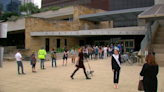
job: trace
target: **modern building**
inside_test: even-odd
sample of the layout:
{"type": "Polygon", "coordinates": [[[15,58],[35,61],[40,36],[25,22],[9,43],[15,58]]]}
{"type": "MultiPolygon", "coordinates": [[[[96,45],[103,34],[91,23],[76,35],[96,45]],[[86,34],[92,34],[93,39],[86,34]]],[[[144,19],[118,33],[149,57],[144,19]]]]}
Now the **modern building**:
{"type": "Polygon", "coordinates": [[[21,13],[19,11],[19,7],[21,4],[22,3],[18,0],[0,0],[0,11],[3,11],[4,13],[9,12],[14,12],[21,13]]]}
{"type": "Polygon", "coordinates": [[[31,2],[34,3],[34,0],[18,0],[21,1],[22,6],[23,4],[31,2]]]}
{"type": "Polygon", "coordinates": [[[156,53],[157,62],[164,65],[164,58],[161,56],[164,55],[164,50],[163,45],[164,47],[163,39],[164,31],[163,33],[164,27],[164,11],[163,13],[164,7],[164,1],[160,0],[156,0],[156,5],[149,7],[144,7],[128,9],[109,11],[105,11],[101,9],[98,9],[80,5],[77,5],[69,7],[58,9],[60,10],[42,12],[40,13],[34,14],[29,17],[12,22],[8,22],[8,33],[7,38],[4,42],[3,46],[16,46],[17,49],[24,49],[26,55],[29,56],[33,50],[34,51],[37,52],[41,46],[45,47],[46,51],[50,51],[53,48],[62,48],[66,45],[69,49],[77,45],[81,46],[86,44],[99,45],[105,45],[121,43],[124,44],[124,51],[129,52],[132,48],[136,51],[141,51],[142,53],[146,50],[153,48],[156,53]]]}
{"type": "Polygon", "coordinates": [[[108,11],[116,10],[127,9],[135,8],[144,7],[149,7],[153,5],[154,5],[154,0],[42,0],[42,6],[43,8],[52,6],[56,5],[54,6],[64,7],[74,5],[79,5],[88,6],[93,8],[102,9],[108,11]]]}

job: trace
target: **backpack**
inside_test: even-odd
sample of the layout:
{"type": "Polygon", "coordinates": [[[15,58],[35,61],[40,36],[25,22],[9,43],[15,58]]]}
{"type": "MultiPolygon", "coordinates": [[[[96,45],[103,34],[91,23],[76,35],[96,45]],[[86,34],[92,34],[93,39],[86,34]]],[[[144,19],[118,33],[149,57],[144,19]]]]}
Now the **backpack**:
{"type": "Polygon", "coordinates": [[[51,58],[54,58],[54,53],[51,53],[51,58]]]}

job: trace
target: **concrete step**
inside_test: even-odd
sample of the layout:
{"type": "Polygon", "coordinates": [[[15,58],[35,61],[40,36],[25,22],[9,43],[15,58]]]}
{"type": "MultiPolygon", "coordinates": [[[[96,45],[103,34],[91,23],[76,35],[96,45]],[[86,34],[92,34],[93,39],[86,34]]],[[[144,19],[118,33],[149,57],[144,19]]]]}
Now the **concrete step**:
{"type": "Polygon", "coordinates": [[[159,27],[157,32],[164,32],[164,27],[159,27]]]}
{"type": "Polygon", "coordinates": [[[164,41],[164,37],[156,37],[155,36],[154,41],[164,41]]]}
{"type": "Polygon", "coordinates": [[[156,40],[158,41],[154,41],[153,44],[164,44],[164,41],[156,40]]]}
{"type": "Polygon", "coordinates": [[[164,61],[157,61],[156,59],[157,64],[161,67],[164,67],[164,61]]]}
{"type": "Polygon", "coordinates": [[[156,37],[164,37],[164,32],[157,32],[156,35],[156,37]]]}
{"type": "MultiPolygon", "coordinates": [[[[164,49],[160,48],[153,48],[154,52],[157,53],[164,54],[164,49]]],[[[164,56],[163,55],[163,57],[164,57],[164,56]]]]}
{"type": "Polygon", "coordinates": [[[155,57],[157,61],[164,61],[164,53],[161,54],[157,53],[156,53],[155,57]]]}
{"type": "Polygon", "coordinates": [[[15,58],[16,57],[5,57],[4,56],[3,61],[16,61],[15,58]]]}
{"type": "Polygon", "coordinates": [[[163,49],[164,49],[164,44],[153,44],[152,43],[151,48],[156,49],[160,49],[158,48],[163,49]]]}

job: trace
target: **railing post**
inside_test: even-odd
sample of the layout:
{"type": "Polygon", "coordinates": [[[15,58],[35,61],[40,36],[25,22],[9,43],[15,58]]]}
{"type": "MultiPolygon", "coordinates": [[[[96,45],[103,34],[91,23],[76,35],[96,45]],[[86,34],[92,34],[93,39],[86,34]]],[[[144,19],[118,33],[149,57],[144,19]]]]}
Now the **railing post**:
{"type": "Polygon", "coordinates": [[[146,49],[149,51],[151,43],[151,37],[152,39],[151,34],[151,22],[147,22],[146,25],[147,34],[148,40],[148,47],[146,49]]]}

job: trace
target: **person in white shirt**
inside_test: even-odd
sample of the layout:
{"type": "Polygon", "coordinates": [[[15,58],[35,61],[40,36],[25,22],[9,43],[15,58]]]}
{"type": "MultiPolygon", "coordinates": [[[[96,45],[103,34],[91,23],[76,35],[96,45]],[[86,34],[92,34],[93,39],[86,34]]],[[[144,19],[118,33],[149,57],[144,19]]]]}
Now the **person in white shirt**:
{"type": "Polygon", "coordinates": [[[20,50],[15,54],[15,58],[17,62],[18,68],[18,74],[20,74],[19,69],[20,66],[22,70],[22,74],[25,74],[23,70],[23,68],[22,59],[23,59],[21,54],[21,50],[20,50]]]}
{"type": "Polygon", "coordinates": [[[110,57],[112,54],[112,50],[113,50],[110,46],[108,49],[110,57]]]}
{"type": "Polygon", "coordinates": [[[108,58],[107,57],[107,47],[104,47],[104,59],[108,58]]]}

